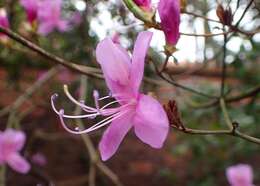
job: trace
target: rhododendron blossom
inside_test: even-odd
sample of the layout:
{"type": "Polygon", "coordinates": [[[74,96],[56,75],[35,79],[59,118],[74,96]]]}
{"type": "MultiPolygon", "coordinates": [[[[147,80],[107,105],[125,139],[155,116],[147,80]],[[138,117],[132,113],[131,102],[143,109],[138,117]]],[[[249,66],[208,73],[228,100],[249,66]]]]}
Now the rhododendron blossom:
{"type": "Polygon", "coordinates": [[[32,24],[37,18],[37,13],[38,15],[37,11],[38,13],[39,3],[41,1],[37,0],[20,0],[21,5],[23,6],[26,11],[28,21],[32,24]]]}
{"type": "Polygon", "coordinates": [[[39,28],[38,30],[40,34],[46,35],[53,31],[55,29],[57,29],[62,32],[69,30],[70,28],[68,21],[65,20],[61,18],[61,9],[62,1],[60,0],[42,0],[39,5],[38,14],[39,28]]]}
{"type": "Polygon", "coordinates": [[[138,91],[143,77],[145,58],[152,36],[151,32],[146,31],[139,34],[135,43],[132,58],[131,58],[126,50],[118,44],[114,43],[110,38],[106,38],[99,43],[96,50],[97,61],[101,66],[105,79],[107,85],[111,91],[111,95],[100,98],[98,92],[94,90],[95,108],[85,105],[83,101],[77,101],[66,91],[65,91],[70,100],[72,101],[88,113],[84,115],[74,116],[64,114],[64,110],[57,110],[54,104],[54,100],[58,95],[54,95],[52,98],[52,106],[54,110],[59,116],[63,127],[68,131],[74,134],[81,134],[93,131],[106,125],[111,124],[104,133],[100,143],[99,148],[102,160],[107,160],[115,153],[124,137],[131,128],[133,127],[137,137],[145,143],[155,148],[160,148],[162,147],[168,133],[169,127],[169,122],[166,114],[163,108],[158,101],[151,97],[143,94],[138,91]],[[77,128],[74,130],[68,128],[64,121],[64,118],[87,118],[91,119],[97,116],[103,116],[106,118],[91,127],[83,130],[84,129],[77,128]],[[101,107],[99,103],[101,101],[112,97],[117,99],[101,107]],[[117,103],[120,106],[111,108],[110,106],[117,103]]]}
{"type": "Polygon", "coordinates": [[[227,168],[226,173],[227,178],[231,186],[254,186],[253,183],[253,172],[251,166],[250,166],[246,164],[237,164],[239,165],[232,166],[227,168]]]}
{"type": "MultiPolygon", "coordinates": [[[[0,8],[0,26],[4,27],[5,28],[9,28],[9,22],[7,16],[6,10],[2,8],[0,8]]],[[[0,37],[3,37],[4,34],[0,33],[0,37]]]]}
{"type": "Polygon", "coordinates": [[[23,174],[27,173],[30,169],[30,165],[19,153],[19,151],[23,148],[25,141],[26,137],[24,133],[22,131],[18,131],[11,129],[7,129],[6,131],[2,132],[0,132],[0,165],[2,165],[6,163],[13,169],[18,172],[23,174]]]}
{"type": "Polygon", "coordinates": [[[180,36],[179,30],[180,20],[180,4],[179,0],[160,0],[158,8],[159,15],[161,20],[161,27],[165,35],[166,40],[167,44],[173,45],[177,45],[176,44],[180,36]]]}
{"type": "Polygon", "coordinates": [[[146,10],[150,10],[151,8],[151,0],[134,0],[134,1],[136,4],[137,5],[146,10]]]}

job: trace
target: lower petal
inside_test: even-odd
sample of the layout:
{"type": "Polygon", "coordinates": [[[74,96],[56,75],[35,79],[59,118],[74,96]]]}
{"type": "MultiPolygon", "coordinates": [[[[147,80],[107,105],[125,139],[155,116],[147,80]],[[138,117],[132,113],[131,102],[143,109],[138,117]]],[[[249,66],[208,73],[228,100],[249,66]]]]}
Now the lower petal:
{"type": "Polygon", "coordinates": [[[132,126],[131,119],[132,121],[132,114],[127,114],[129,115],[125,115],[119,118],[114,120],[111,124],[106,130],[103,135],[99,145],[99,149],[101,156],[102,160],[105,161],[107,160],[115,153],[123,139],[132,126]]]}
{"type": "Polygon", "coordinates": [[[29,171],[31,167],[29,163],[20,155],[18,153],[14,153],[10,155],[7,160],[8,165],[13,169],[18,172],[24,174],[28,173],[28,171],[29,171]]]}
{"type": "Polygon", "coordinates": [[[169,122],[166,114],[163,108],[159,102],[153,98],[149,96],[143,95],[141,95],[136,112],[136,114],[133,121],[134,121],[134,125],[135,133],[143,142],[153,147],[154,148],[161,148],[167,136],[169,129],[169,122]]]}

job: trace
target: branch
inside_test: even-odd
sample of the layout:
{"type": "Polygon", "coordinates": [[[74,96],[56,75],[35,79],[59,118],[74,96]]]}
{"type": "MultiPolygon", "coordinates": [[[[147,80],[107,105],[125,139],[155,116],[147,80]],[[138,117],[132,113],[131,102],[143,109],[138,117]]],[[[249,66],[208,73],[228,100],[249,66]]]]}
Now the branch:
{"type": "Polygon", "coordinates": [[[227,38],[225,34],[224,37],[223,52],[222,67],[221,83],[220,92],[220,97],[224,97],[225,84],[226,74],[226,63],[225,58],[226,60],[226,56],[227,48],[226,50],[227,38]]]}
{"type": "Polygon", "coordinates": [[[102,78],[102,75],[98,73],[102,72],[98,69],[93,67],[83,66],[85,65],[79,65],[52,54],[46,51],[42,48],[35,44],[18,34],[14,32],[9,29],[4,28],[0,26],[0,33],[4,33],[6,35],[10,38],[21,44],[35,52],[57,64],[60,64],[64,66],[68,67],[68,68],[86,75],[91,76],[97,78],[102,78]]]}
{"type": "MultiPolygon", "coordinates": [[[[260,92],[260,85],[255,86],[257,87],[252,88],[244,93],[242,93],[238,95],[227,98],[224,98],[225,102],[228,103],[236,102],[247,98],[252,97],[256,95],[260,92]]],[[[215,100],[211,102],[205,104],[193,106],[196,108],[207,108],[218,105],[219,101],[217,100],[215,100]]]]}
{"type": "Polygon", "coordinates": [[[1,110],[0,111],[0,117],[6,114],[12,110],[15,111],[30,97],[40,88],[58,72],[60,66],[56,66],[52,68],[42,77],[42,78],[37,81],[31,86],[21,95],[10,105],[1,110]]]}
{"type": "Polygon", "coordinates": [[[245,9],[240,18],[235,25],[235,27],[238,27],[240,23],[244,17],[246,13],[254,1],[255,0],[251,0],[245,9]]]}

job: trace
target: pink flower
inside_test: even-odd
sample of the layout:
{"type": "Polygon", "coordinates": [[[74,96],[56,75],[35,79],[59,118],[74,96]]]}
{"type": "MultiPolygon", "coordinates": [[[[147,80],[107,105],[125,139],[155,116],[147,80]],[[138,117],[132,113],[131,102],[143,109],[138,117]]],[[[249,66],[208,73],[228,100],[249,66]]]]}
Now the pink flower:
{"type": "Polygon", "coordinates": [[[39,0],[20,0],[21,5],[23,6],[26,11],[28,21],[32,24],[37,18],[37,13],[39,6],[39,0]]]}
{"type": "Polygon", "coordinates": [[[112,37],[112,41],[116,44],[120,44],[120,35],[117,31],[116,33],[114,33],[112,37]]]}
{"type": "Polygon", "coordinates": [[[19,153],[19,151],[23,148],[25,141],[26,137],[24,133],[22,131],[18,131],[11,129],[7,129],[6,131],[2,132],[0,132],[0,165],[2,165],[6,163],[13,169],[18,172],[25,174],[26,173],[30,170],[30,165],[19,153]]]}
{"type": "Polygon", "coordinates": [[[71,17],[70,21],[71,25],[79,25],[82,21],[82,17],[80,13],[81,12],[74,12],[71,17]]]}
{"type": "Polygon", "coordinates": [[[46,156],[45,158],[44,154],[40,153],[37,153],[33,155],[31,159],[33,163],[37,164],[41,166],[45,166],[47,163],[46,156]]]}
{"type": "Polygon", "coordinates": [[[227,168],[226,173],[227,178],[231,186],[253,186],[253,172],[251,166],[250,166],[246,164],[237,164],[239,165],[232,166],[227,168]]]}
{"type": "Polygon", "coordinates": [[[42,0],[39,5],[38,14],[39,27],[38,32],[43,35],[46,35],[53,31],[55,29],[57,29],[62,32],[69,30],[70,28],[68,21],[65,20],[61,18],[61,7],[62,3],[61,0],[42,0]]]}
{"type": "Polygon", "coordinates": [[[163,31],[165,35],[167,44],[173,45],[177,45],[176,44],[180,36],[179,30],[180,20],[180,4],[179,0],[160,0],[158,8],[159,14],[161,21],[161,26],[163,31]]]}
{"type": "Polygon", "coordinates": [[[67,69],[65,68],[61,70],[58,74],[58,80],[62,82],[63,83],[68,84],[72,82],[73,80],[72,73],[67,69]]]}
{"type": "Polygon", "coordinates": [[[134,1],[136,4],[137,5],[146,10],[150,10],[151,8],[151,0],[134,0],[134,1]]]}
{"type": "Polygon", "coordinates": [[[99,43],[96,50],[97,61],[101,66],[107,85],[111,92],[111,95],[100,98],[98,92],[94,91],[93,96],[94,94],[96,108],[90,107],[76,100],[66,91],[65,91],[70,100],[71,100],[82,108],[88,114],[77,116],[65,115],[63,110],[58,111],[55,107],[54,100],[58,95],[54,95],[52,98],[52,105],[54,110],[60,117],[63,127],[68,131],[75,134],[80,134],[90,132],[106,125],[111,124],[104,133],[99,146],[102,160],[107,160],[115,153],[123,139],[129,130],[133,127],[136,135],[140,140],[154,148],[161,148],[167,136],[169,128],[169,122],[166,114],[163,108],[158,101],[151,97],[143,94],[138,91],[143,77],[144,70],[145,56],[149,46],[152,36],[151,32],[146,31],[139,34],[135,43],[132,59],[126,50],[119,45],[114,43],[110,38],[106,38],[99,43]],[[95,118],[97,116],[107,117],[93,126],[84,130],[77,128],[74,130],[69,129],[64,122],[64,118],[95,118]],[[117,99],[101,107],[98,102],[112,97],[117,99]],[[119,106],[115,108],[111,108],[110,106],[117,103],[119,106]]]}
{"type": "MultiPolygon", "coordinates": [[[[5,28],[9,28],[9,22],[7,16],[6,10],[2,8],[0,8],[0,26],[1,26],[5,28]]],[[[3,37],[4,34],[1,34],[0,32],[0,37],[3,37]]]]}

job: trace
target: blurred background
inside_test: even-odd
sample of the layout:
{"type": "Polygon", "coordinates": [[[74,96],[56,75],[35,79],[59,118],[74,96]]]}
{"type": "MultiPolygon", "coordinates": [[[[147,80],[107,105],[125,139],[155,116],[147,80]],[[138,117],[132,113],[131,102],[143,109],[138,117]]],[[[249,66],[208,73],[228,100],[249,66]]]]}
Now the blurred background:
{"type": "MultiPolygon", "coordinates": [[[[213,186],[228,185],[225,171],[228,166],[240,163],[248,163],[254,168],[254,185],[260,185],[260,146],[232,136],[212,135],[205,136],[186,134],[173,128],[170,132],[164,147],[160,150],[152,149],[138,140],[132,131],[127,135],[116,154],[106,162],[95,161],[99,156],[95,149],[102,135],[104,128],[84,136],[72,135],[64,131],[57,116],[51,108],[50,103],[51,95],[57,92],[60,96],[56,105],[64,108],[66,112],[73,113],[78,112],[74,105],[65,95],[63,91],[63,84],[68,84],[70,91],[76,98],[83,97],[89,105],[94,105],[92,96],[93,90],[99,90],[101,95],[106,96],[109,92],[103,79],[87,76],[58,65],[16,42],[7,38],[1,40],[0,49],[0,127],[3,131],[8,125],[23,130],[27,135],[27,141],[22,153],[31,162],[32,170],[26,175],[19,174],[8,168],[6,172],[7,186],[43,186],[47,185],[68,186],[98,185],[155,186],[213,186]]],[[[95,47],[100,40],[106,37],[118,37],[118,41],[131,52],[137,33],[144,29],[143,23],[137,20],[120,0],[62,0],[62,18],[67,19],[75,18],[73,27],[68,31],[64,32],[54,31],[46,36],[38,34],[27,21],[25,11],[18,0],[0,0],[0,7],[6,9],[11,29],[42,48],[51,53],[78,64],[99,68],[95,58],[95,47]]],[[[223,35],[212,37],[201,37],[181,36],[177,46],[178,51],[173,56],[167,66],[166,73],[175,82],[211,95],[219,95],[221,83],[221,64],[223,56],[223,35]]],[[[167,104],[170,99],[177,102],[180,118],[188,128],[216,130],[226,128],[220,108],[216,105],[207,106],[210,100],[179,88],[161,79],[155,72],[153,62],[159,67],[163,64],[164,55],[163,50],[165,45],[163,32],[154,29],[150,29],[154,34],[146,64],[145,75],[151,81],[143,81],[142,91],[158,98],[162,104],[167,104]]],[[[226,58],[227,67],[226,84],[226,93],[231,97],[245,93],[258,86],[259,93],[260,75],[260,34],[255,33],[249,35],[237,32],[228,36],[226,58]]],[[[259,95],[256,93],[228,104],[228,111],[232,119],[238,122],[241,131],[256,137],[260,137],[260,108],[259,95]]],[[[187,0],[186,11],[207,17],[214,20],[219,20],[216,14],[217,3],[221,3],[224,7],[229,5],[234,15],[233,20],[234,24],[239,20],[250,1],[242,0],[217,1],[213,0],[187,0]]],[[[183,12],[181,19],[180,32],[191,33],[218,33],[223,24],[214,22],[183,12]]],[[[259,1],[254,1],[240,23],[239,28],[245,32],[251,32],[260,28],[259,1]]],[[[91,124],[87,120],[82,122],[86,127],[91,124]]],[[[152,6],[157,7],[158,1],[154,1],[152,6]]]]}

